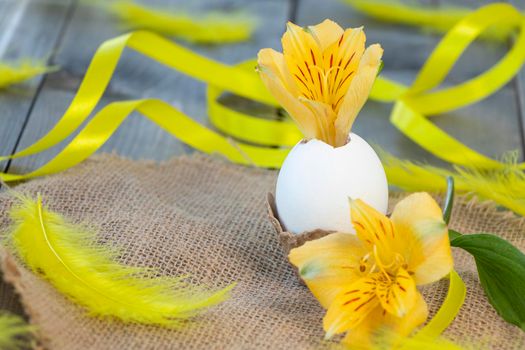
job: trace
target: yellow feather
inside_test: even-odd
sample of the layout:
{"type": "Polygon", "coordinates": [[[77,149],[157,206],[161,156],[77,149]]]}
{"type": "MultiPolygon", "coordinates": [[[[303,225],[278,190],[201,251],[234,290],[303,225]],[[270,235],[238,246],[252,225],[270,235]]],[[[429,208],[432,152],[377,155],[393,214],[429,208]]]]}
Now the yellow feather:
{"type": "Polygon", "coordinates": [[[503,157],[505,168],[490,170],[456,166],[451,170],[428,165],[420,164],[398,158],[382,150],[378,150],[386,172],[389,184],[408,191],[445,191],[446,187],[445,177],[450,176],[454,177],[456,190],[465,193],[475,194],[484,199],[489,199],[525,217],[525,173],[517,165],[517,153],[509,153],[503,157]]]}
{"type": "Polygon", "coordinates": [[[208,292],[202,287],[190,285],[181,277],[156,277],[156,270],[125,266],[115,261],[120,252],[117,249],[96,243],[96,236],[89,229],[69,222],[59,214],[43,208],[40,196],[37,201],[16,194],[19,200],[9,213],[14,222],[8,242],[25,264],[33,271],[49,281],[53,286],[72,300],[88,309],[90,314],[101,316],[112,316],[127,322],[134,322],[167,326],[177,326],[181,320],[192,316],[202,309],[219,303],[226,299],[233,285],[217,292],[208,292]]]}
{"type": "MultiPolygon", "coordinates": [[[[394,0],[341,0],[355,9],[371,17],[384,22],[396,23],[418,27],[435,32],[444,33],[454,26],[457,22],[472,11],[471,9],[457,6],[445,6],[435,7],[423,6],[415,4],[410,5],[394,0]]],[[[485,32],[481,34],[482,38],[490,40],[503,41],[507,39],[512,27],[501,24],[490,28],[485,32]]]]}
{"type": "Polygon", "coordinates": [[[32,78],[39,75],[54,71],[58,68],[54,67],[50,67],[41,62],[32,62],[26,59],[14,64],[9,64],[5,62],[0,62],[0,88],[4,88],[9,86],[32,78]]]}
{"type": "Polygon", "coordinates": [[[23,319],[17,316],[11,314],[3,313],[0,316],[0,349],[25,349],[29,347],[29,337],[33,329],[32,327],[25,323],[23,319]]]}
{"type": "Polygon", "coordinates": [[[130,0],[122,0],[120,1],[110,2],[103,5],[127,26],[132,28],[152,30],[162,34],[175,36],[190,42],[205,43],[228,43],[245,41],[250,38],[255,27],[255,20],[244,15],[212,13],[199,16],[199,17],[158,8],[149,7],[137,4],[130,0]]]}

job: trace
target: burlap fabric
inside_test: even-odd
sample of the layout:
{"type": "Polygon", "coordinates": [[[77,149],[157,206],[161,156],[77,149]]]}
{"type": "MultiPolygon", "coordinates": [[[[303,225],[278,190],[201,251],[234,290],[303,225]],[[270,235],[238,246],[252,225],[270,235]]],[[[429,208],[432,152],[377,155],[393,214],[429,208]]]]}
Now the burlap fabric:
{"type": "MultiPolygon", "coordinates": [[[[273,187],[277,172],[246,168],[202,156],[179,158],[160,164],[131,161],[112,156],[98,156],[62,174],[35,180],[17,187],[19,191],[32,194],[41,193],[48,206],[76,222],[88,223],[100,231],[100,242],[124,247],[122,262],[133,265],[158,267],[164,275],[174,275],[191,273],[196,281],[218,287],[225,286],[234,281],[238,282],[231,299],[207,312],[183,329],[175,330],[103,320],[87,316],[83,309],[69,302],[49,284],[27,270],[15,259],[3,252],[4,278],[14,285],[31,320],[38,328],[38,340],[46,349],[300,349],[317,348],[323,336],[321,322],[324,312],[308,291],[298,280],[287,260],[274,229],[267,216],[266,195],[273,187]]],[[[457,341],[473,340],[496,349],[524,348],[524,333],[501,320],[487,301],[479,284],[473,260],[465,253],[455,249],[454,254],[457,269],[468,286],[467,300],[460,313],[445,335],[457,341]]],[[[525,221],[505,212],[499,212],[492,205],[459,199],[454,209],[452,227],[462,232],[495,232],[525,250],[525,221]]],[[[448,281],[442,281],[424,289],[424,295],[433,313],[437,310],[447,290],[448,281]]],[[[6,193],[0,195],[0,227],[4,232],[10,223],[7,213],[12,201],[6,193]]]]}

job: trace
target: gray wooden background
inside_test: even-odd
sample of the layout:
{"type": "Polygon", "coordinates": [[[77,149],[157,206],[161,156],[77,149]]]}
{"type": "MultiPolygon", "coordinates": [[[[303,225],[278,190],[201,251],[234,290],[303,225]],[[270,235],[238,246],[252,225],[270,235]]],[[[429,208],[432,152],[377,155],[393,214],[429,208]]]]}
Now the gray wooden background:
{"type": "MultiPolygon", "coordinates": [[[[16,88],[0,91],[0,155],[11,154],[26,147],[42,136],[54,125],[70,103],[95,50],[103,41],[126,32],[111,15],[77,0],[0,0],[0,60],[15,60],[22,57],[46,58],[49,64],[61,66],[60,71],[33,79],[16,88]]],[[[413,28],[387,24],[368,19],[337,0],[197,0],[150,1],[143,0],[142,3],[169,5],[192,12],[207,10],[241,10],[258,17],[259,25],[252,39],[247,42],[226,46],[186,45],[206,56],[225,62],[232,63],[254,57],[260,48],[269,47],[280,49],[280,39],[288,19],[302,25],[314,24],[331,17],[344,27],[364,25],[369,43],[380,42],[385,50],[383,75],[410,83],[441,36],[426,34],[413,28]]],[[[525,72],[493,96],[479,103],[445,115],[434,117],[434,122],[478,151],[496,157],[509,150],[525,151],[524,133],[525,115],[525,72]]],[[[129,50],[123,58],[101,104],[116,100],[149,97],[161,98],[203,123],[207,123],[203,84],[151,61],[129,50]]],[[[164,159],[192,150],[139,115],[132,115],[103,148],[102,152],[115,152],[133,158],[164,159]]],[[[391,105],[369,101],[359,117],[355,129],[358,134],[399,156],[439,164],[439,161],[409,140],[387,122],[391,105]]],[[[510,43],[484,43],[472,44],[454,69],[446,84],[453,84],[474,76],[487,69],[505,53],[510,43]]],[[[59,151],[63,145],[36,156],[0,163],[0,171],[27,172],[43,164],[59,151]]],[[[12,291],[8,286],[0,285],[0,308],[23,313],[12,291]]],[[[435,8],[449,4],[462,5],[474,8],[490,1],[470,0],[423,0],[419,1],[435,8]]],[[[514,0],[514,5],[525,9],[525,0],[514,0]]],[[[236,99],[229,99],[228,103],[236,104],[236,99]]],[[[260,113],[274,113],[270,109],[260,113]]]]}

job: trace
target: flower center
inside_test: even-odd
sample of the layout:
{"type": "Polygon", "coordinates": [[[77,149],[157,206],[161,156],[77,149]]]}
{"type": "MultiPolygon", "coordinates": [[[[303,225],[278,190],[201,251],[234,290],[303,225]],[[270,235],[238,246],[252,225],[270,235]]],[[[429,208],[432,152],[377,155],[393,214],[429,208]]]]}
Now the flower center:
{"type": "Polygon", "coordinates": [[[343,34],[336,47],[331,49],[326,52],[321,52],[320,48],[314,50],[310,47],[309,54],[300,59],[292,56],[288,59],[293,62],[289,67],[298,86],[302,97],[310,100],[322,102],[328,105],[337,113],[352,80],[358,62],[354,62],[355,52],[349,52],[349,45],[344,45],[343,34]]]}
{"type": "Polygon", "coordinates": [[[378,251],[377,245],[374,245],[371,253],[368,253],[361,258],[359,262],[359,271],[362,273],[372,274],[373,273],[381,272],[383,277],[387,281],[391,281],[391,278],[396,275],[399,268],[405,268],[406,270],[407,265],[405,260],[403,256],[398,253],[394,253],[392,258],[387,262],[384,261],[379,254],[378,251]]]}

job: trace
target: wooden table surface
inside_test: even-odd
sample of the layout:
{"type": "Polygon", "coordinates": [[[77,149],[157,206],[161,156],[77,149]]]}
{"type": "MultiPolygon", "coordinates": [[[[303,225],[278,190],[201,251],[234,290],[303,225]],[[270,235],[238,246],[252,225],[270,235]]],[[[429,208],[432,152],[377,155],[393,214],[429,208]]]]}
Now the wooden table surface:
{"type": "MultiPolygon", "coordinates": [[[[95,50],[105,40],[126,32],[110,14],[76,0],[0,0],[0,60],[15,60],[22,57],[47,58],[49,64],[61,66],[58,72],[36,78],[14,89],[0,91],[0,155],[11,154],[26,147],[45,134],[57,121],[71,101],[95,50]]],[[[241,10],[252,14],[259,19],[258,28],[250,41],[233,45],[213,46],[185,44],[199,53],[223,62],[232,63],[254,57],[260,48],[269,47],[280,49],[280,38],[285,28],[285,21],[290,20],[302,25],[314,24],[331,17],[344,27],[364,25],[369,43],[380,42],[385,50],[383,75],[407,83],[411,82],[431,51],[440,39],[439,35],[426,34],[413,28],[386,24],[366,18],[337,0],[179,0],[151,1],[143,0],[142,3],[170,5],[190,11],[217,10],[241,10]]],[[[525,151],[524,133],[525,117],[525,72],[491,97],[479,103],[433,119],[436,124],[471,147],[490,156],[497,157],[509,150],[525,151]]],[[[116,100],[155,97],[165,100],[202,123],[207,124],[204,84],[169,69],[130,51],[126,51],[100,105],[116,100]]],[[[100,152],[116,152],[125,156],[140,159],[166,159],[192,150],[138,114],[133,114],[103,147],[100,152]]],[[[369,101],[360,115],[356,124],[355,131],[372,143],[376,143],[398,156],[438,164],[443,164],[399,132],[388,121],[391,105],[369,101]]],[[[505,53],[510,44],[481,43],[477,42],[470,47],[455,67],[446,83],[453,84],[475,76],[490,67],[505,53]]],[[[17,173],[30,171],[45,163],[60,150],[63,144],[47,152],[30,157],[0,163],[0,171],[17,173]]],[[[9,287],[0,284],[0,309],[8,309],[21,314],[21,309],[9,287]]],[[[426,0],[420,2],[437,7],[448,4],[463,5],[474,8],[490,1],[470,0],[426,0]]],[[[514,0],[514,5],[525,9],[525,0],[514,0]]],[[[264,110],[259,113],[274,113],[264,110]]]]}

